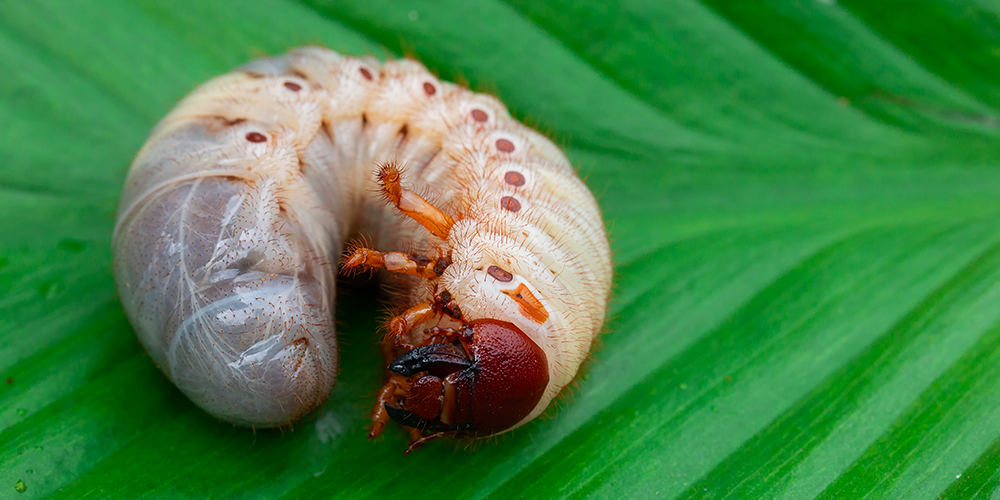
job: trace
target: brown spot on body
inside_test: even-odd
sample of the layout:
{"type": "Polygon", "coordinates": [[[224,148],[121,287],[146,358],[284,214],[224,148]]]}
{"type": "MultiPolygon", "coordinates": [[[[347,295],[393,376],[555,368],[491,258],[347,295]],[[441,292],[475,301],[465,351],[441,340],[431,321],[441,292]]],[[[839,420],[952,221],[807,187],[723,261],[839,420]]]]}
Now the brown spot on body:
{"type": "Polygon", "coordinates": [[[422,87],[424,91],[427,96],[433,96],[436,92],[436,87],[430,82],[424,82],[422,87]]]}
{"type": "Polygon", "coordinates": [[[540,324],[544,323],[548,319],[549,314],[540,300],[537,299],[524,283],[520,283],[514,290],[501,290],[502,293],[512,298],[518,304],[520,313],[527,318],[540,324]]]}
{"type": "Polygon", "coordinates": [[[370,70],[364,67],[360,67],[359,71],[363,78],[364,78],[369,81],[373,81],[373,76],[370,70]]]}
{"type": "Polygon", "coordinates": [[[511,212],[517,212],[521,209],[521,205],[519,201],[515,198],[511,196],[505,196],[501,198],[500,207],[511,212]]]}
{"type": "Polygon", "coordinates": [[[488,274],[497,280],[501,282],[509,282],[513,280],[513,275],[509,272],[495,265],[491,265],[487,270],[488,274]]]}
{"type": "Polygon", "coordinates": [[[514,144],[510,140],[506,139],[498,139],[495,144],[498,151],[504,152],[506,153],[510,153],[514,152],[515,148],[514,144]]]}
{"type": "Polygon", "coordinates": [[[247,141],[254,143],[262,143],[267,141],[267,137],[259,132],[248,132],[245,137],[247,141]]]}
{"type": "Polygon", "coordinates": [[[472,118],[477,122],[483,123],[488,120],[488,116],[486,112],[480,109],[472,109],[471,114],[472,118]]]}
{"type": "Polygon", "coordinates": [[[282,85],[286,88],[292,91],[297,92],[301,90],[302,89],[301,85],[298,84],[294,82],[288,81],[287,81],[282,85]]]}
{"type": "Polygon", "coordinates": [[[514,171],[507,171],[504,176],[504,180],[507,184],[518,187],[522,186],[526,183],[525,178],[521,173],[514,171]]]}

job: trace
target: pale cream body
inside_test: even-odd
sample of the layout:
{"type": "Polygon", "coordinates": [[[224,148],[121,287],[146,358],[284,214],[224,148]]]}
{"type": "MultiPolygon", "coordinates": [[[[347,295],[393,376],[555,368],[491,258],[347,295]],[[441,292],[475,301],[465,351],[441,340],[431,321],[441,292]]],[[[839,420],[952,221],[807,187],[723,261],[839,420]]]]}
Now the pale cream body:
{"type": "MultiPolygon", "coordinates": [[[[448,289],[467,320],[490,318],[513,322],[546,352],[550,382],[537,407],[517,425],[535,418],[574,377],[602,326],[611,280],[610,252],[597,204],[559,149],[543,136],[514,120],[497,100],[436,79],[421,64],[404,60],[379,64],[376,60],[345,57],[325,49],[304,48],[279,57],[259,60],[199,87],[160,123],[135,161],[121,203],[115,239],[116,273],[126,311],[152,358],[185,393],[209,412],[238,424],[282,425],[319,404],[334,384],[336,349],[332,323],[333,267],[347,237],[359,231],[384,251],[404,250],[436,257],[439,250],[451,253],[452,263],[438,280],[412,281],[409,299],[413,304],[448,289]],[[390,159],[403,166],[403,187],[412,187],[457,220],[446,241],[437,238],[381,200],[373,173],[379,163],[390,159]],[[263,308],[244,307],[236,312],[263,314],[264,318],[241,318],[235,342],[213,340],[227,329],[212,326],[213,319],[233,324],[233,312],[214,306],[230,288],[214,286],[234,280],[234,265],[243,276],[259,273],[258,282],[282,281],[280,300],[269,300],[274,287],[238,288],[242,303],[262,302],[263,308]],[[216,249],[209,238],[177,242],[179,230],[151,227],[151,221],[169,221],[172,214],[203,210],[210,205],[222,216],[205,219],[217,225],[216,249]],[[516,301],[500,292],[524,283],[549,315],[542,324],[522,313],[516,301]],[[183,201],[169,200],[193,182],[220,183],[243,188],[214,199],[192,199],[189,187],[183,201]],[[205,246],[191,267],[178,266],[180,246],[205,246]],[[512,282],[500,283],[485,271],[494,264],[514,274],[512,282]],[[519,187],[504,182],[506,172],[519,172],[526,181],[519,187]],[[515,213],[500,206],[503,196],[515,197],[521,207],[515,213]],[[498,138],[514,144],[513,152],[497,151],[498,138]],[[273,359],[252,356],[264,343],[273,359]],[[252,131],[264,135],[264,143],[246,140],[252,131]],[[486,113],[486,121],[472,119],[473,109],[486,113]],[[170,297],[169,306],[155,303],[157,296],[170,297]]],[[[434,325],[455,326],[448,319],[419,326],[415,331],[434,325]]]]}

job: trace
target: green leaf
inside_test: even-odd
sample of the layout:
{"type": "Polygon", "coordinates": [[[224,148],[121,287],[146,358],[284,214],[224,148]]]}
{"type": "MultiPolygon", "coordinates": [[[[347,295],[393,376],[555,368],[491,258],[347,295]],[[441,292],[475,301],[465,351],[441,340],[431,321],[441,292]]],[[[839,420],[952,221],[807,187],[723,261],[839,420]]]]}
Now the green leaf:
{"type": "Polygon", "coordinates": [[[996,498],[1000,487],[1000,7],[984,0],[701,0],[594,2],[551,1],[360,1],[110,0],[98,2],[0,1],[0,343],[0,488],[4,498],[305,498],[596,497],[685,498],[996,498]],[[375,332],[382,309],[376,292],[355,287],[338,298],[343,361],[338,385],[326,405],[290,430],[253,432],[218,422],[187,401],[155,367],[136,340],[114,292],[110,243],[117,201],[129,163],[154,123],[196,84],[251,59],[306,44],[321,44],[352,55],[414,56],[444,78],[499,95],[516,116],[556,137],[599,198],[615,250],[616,282],[608,326],[581,380],[546,417],[489,442],[437,441],[404,459],[405,434],[393,427],[375,443],[365,441],[366,418],[383,375],[375,332]]]}

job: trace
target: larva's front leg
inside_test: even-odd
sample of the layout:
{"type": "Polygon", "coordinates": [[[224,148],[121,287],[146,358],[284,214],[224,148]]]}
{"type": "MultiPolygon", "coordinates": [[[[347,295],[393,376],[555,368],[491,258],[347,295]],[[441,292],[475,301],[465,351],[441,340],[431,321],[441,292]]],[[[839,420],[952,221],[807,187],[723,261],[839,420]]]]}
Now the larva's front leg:
{"type": "Polygon", "coordinates": [[[389,420],[389,415],[386,409],[387,405],[393,401],[398,397],[403,395],[410,391],[412,387],[412,383],[405,377],[397,376],[392,376],[380,391],[377,399],[377,403],[371,419],[373,423],[368,436],[369,439],[373,439],[380,434],[389,420]]]}
{"type": "MultiPolygon", "coordinates": [[[[432,321],[443,316],[464,324],[465,322],[460,309],[451,296],[446,290],[432,299],[421,302],[390,318],[388,325],[388,334],[383,343],[387,352],[395,353],[397,347],[408,350],[431,342],[426,334],[418,339],[413,333],[418,326],[432,321]]],[[[389,359],[395,358],[394,353],[389,359]]]]}

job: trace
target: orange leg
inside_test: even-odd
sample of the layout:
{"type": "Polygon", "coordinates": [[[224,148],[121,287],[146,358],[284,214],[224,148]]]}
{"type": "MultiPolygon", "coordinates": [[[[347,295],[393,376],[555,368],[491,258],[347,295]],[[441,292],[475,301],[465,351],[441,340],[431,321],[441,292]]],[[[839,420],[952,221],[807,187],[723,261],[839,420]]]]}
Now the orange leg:
{"type": "Polygon", "coordinates": [[[392,339],[394,345],[409,350],[415,348],[407,334],[415,327],[432,319],[439,314],[433,302],[429,301],[424,301],[408,309],[399,315],[390,319],[389,324],[389,335],[387,339],[392,339]]]}
{"type": "Polygon", "coordinates": [[[473,340],[473,333],[471,329],[467,327],[457,330],[449,328],[442,328],[436,326],[426,330],[426,333],[429,337],[431,344],[442,343],[448,342],[456,338],[467,344],[471,344],[473,340]]]}
{"type": "Polygon", "coordinates": [[[410,444],[419,440],[423,437],[423,432],[417,428],[403,427],[408,430],[410,437],[410,444]]]}
{"type": "Polygon", "coordinates": [[[452,218],[425,200],[413,191],[402,186],[399,170],[394,162],[386,162],[379,169],[379,180],[385,195],[399,210],[426,228],[438,238],[447,239],[451,226],[455,223],[452,218]]]}
{"type": "Polygon", "coordinates": [[[375,408],[372,415],[372,426],[367,438],[372,439],[380,435],[389,420],[389,416],[385,409],[385,403],[396,405],[395,397],[405,395],[410,389],[413,386],[407,378],[397,375],[393,375],[383,387],[378,396],[375,408]]]}
{"type": "Polygon", "coordinates": [[[429,279],[438,278],[444,271],[450,263],[450,259],[443,257],[434,260],[421,255],[407,254],[399,252],[381,252],[365,247],[357,247],[349,256],[344,259],[343,267],[345,271],[362,266],[372,269],[383,268],[391,272],[403,273],[429,279]]]}
{"type": "Polygon", "coordinates": [[[404,454],[405,456],[430,441],[447,435],[451,433],[443,432],[439,432],[427,435],[426,436],[422,435],[420,431],[416,429],[411,429],[411,441],[404,454]]]}

